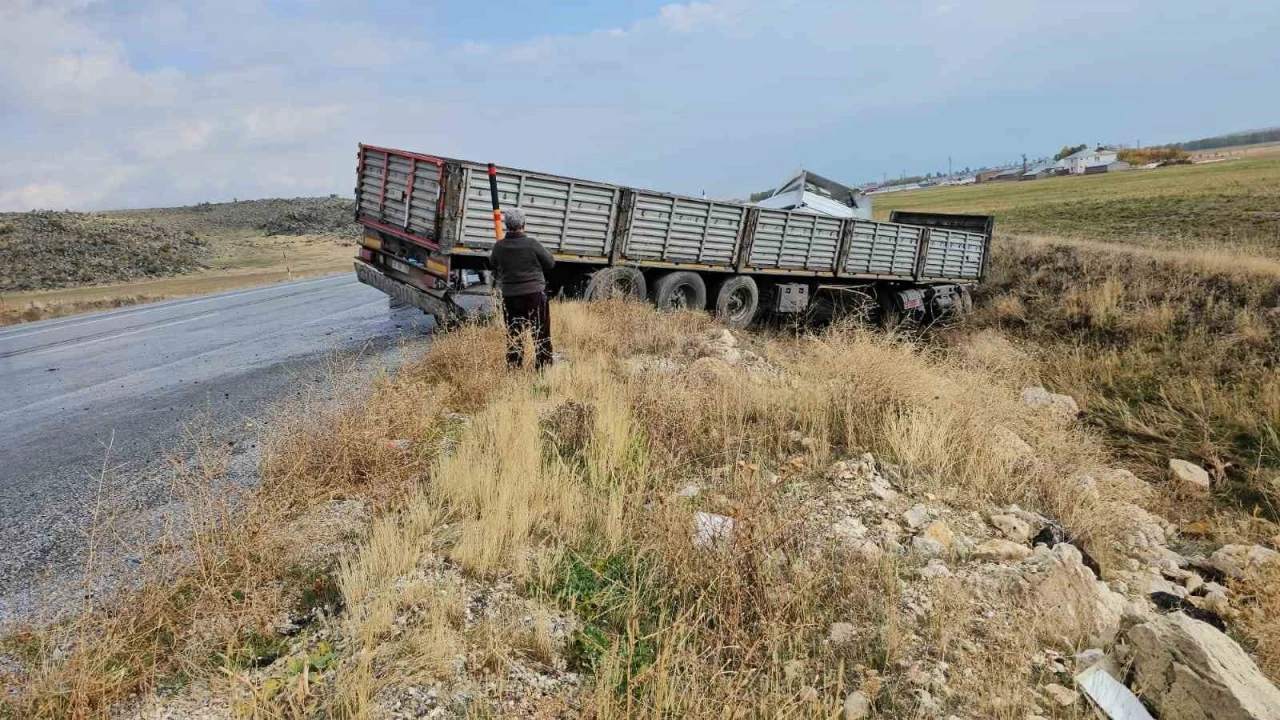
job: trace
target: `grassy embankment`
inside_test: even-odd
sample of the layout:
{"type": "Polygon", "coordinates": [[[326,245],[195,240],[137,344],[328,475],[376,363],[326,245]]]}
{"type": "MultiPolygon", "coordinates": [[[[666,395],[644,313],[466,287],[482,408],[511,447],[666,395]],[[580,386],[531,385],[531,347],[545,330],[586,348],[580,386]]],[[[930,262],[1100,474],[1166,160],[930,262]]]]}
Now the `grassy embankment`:
{"type": "MultiPolygon", "coordinates": [[[[1078,398],[1089,422],[1102,430],[1119,457],[1145,478],[1157,482],[1162,513],[1180,524],[1184,541],[1212,547],[1223,542],[1245,541],[1280,547],[1280,357],[1280,150],[1268,148],[1229,162],[1100,176],[912,192],[876,197],[879,213],[895,207],[996,214],[999,235],[989,284],[983,289],[975,326],[996,329],[1022,341],[1038,360],[1038,371],[1048,385],[1078,398]],[[1209,499],[1188,495],[1161,481],[1168,457],[1183,457],[1210,468],[1216,484],[1209,499]]],[[[1255,642],[1263,667],[1280,678],[1280,622],[1275,611],[1280,591],[1280,573],[1242,590],[1255,607],[1243,617],[1243,634],[1255,642]]]]}
{"type": "MultiPolygon", "coordinates": [[[[901,193],[877,198],[879,211],[910,207],[956,212],[994,212],[1003,242],[998,243],[978,322],[1034,343],[1046,382],[1080,399],[1090,421],[1104,429],[1122,454],[1142,466],[1145,477],[1158,478],[1168,457],[1186,457],[1214,469],[1222,481],[1215,495],[1225,505],[1274,519],[1280,516],[1280,260],[1280,177],[1280,156],[1108,175],[901,193]]],[[[1198,504],[1170,503],[1170,511],[1186,522],[1211,509],[1198,504]]],[[[1235,533],[1245,529],[1235,521],[1226,525],[1235,533]]],[[[1274,532],[1273,526],[1261,525],[1258,532],[1274,532]]]]}
{"type": "MultiPolygon", "coordinates": [[[[205,677],[249,717],[368,717],[395,688],[452,681],[458,656],[480,688],[501,686],[512,663],[548,669],[562,656],[587,679],[570,697],[533,694],[534,710],[594,717],[722,717],[729,706],[763,716],[829,717],[852,689],[862,688],[888,717],[914,713],[909,668],[943,661],[958,669],[945,703],[985,717],[1021,718],[1033,709],[1035,628],[1051,619],[1024,617],[1012,597],[994,622],[982,614],[996,607],[957,582],[941,581],[904,600],[902,579],[919,580],[917,564],[892,554],[870,557],[814,531],[805,514],[832,490],[831,461],[869,451],[902,467],[904,487],[967,512],[1014,501],[1053,515],[1083,534],[1104,563],[1128,522],[1102,510],[1107,499],[1081,498],[1063,478],[1098,472],[1104,459],[1093,436],[1022,406],[1017,396],[1026,377],[1006,347],[985,336],[942,353],[869,331],[836,328],[819,335],[753,341],[758,358],[736,366],[690,354],[710,323],[702,314],[662,315],[637,304],[556,305],[555,337],[572,360],[542,376],[505,371],[499,327],[463,328],[434,342],[425,357],[346,404],[300,411],[266,446],[262,482],[239,514],[206,513],[191,569],[150,584],[124,605],[105,604],[71,625],[25,634],[15,643],[30,672],[11,707],[21,717],[93,717],[137,692],[205,677]],[[364,502],[377,518],[365,540],[332,575],[298,560],[309,544],[290,527],[336,500],[364,502]],[[281,612],[341,598],[341,613],[299,639],[281,638],[270,629],[281,612]],[[699,550],[689,540],[695,510],[734,517],[733,538],[717,549],[699,550]],[[468,602],[501,596],[494,586],[519,596],[517,608],[476,622],[468,602]],[[298,658],[264,677],[253,658],[278,654],[284,645],[298,658]],[[826,639],[833,622],[851,622],[857,637],[840,645],[826,639]],[[1016,426],[1034,452],[1012,445],[1000,425],[1016,426]],[[547,618],[567,616],[571,636],[557,639],[547,618]],[[697,499],[680,499],[675,492],[692,481],[706,488],[697,499]],[[793,429],[814,440],[802,449],[787,437],[793,429]]],[[[471,695],[470,716],[503,715],[484,695],[471,695]]]]}

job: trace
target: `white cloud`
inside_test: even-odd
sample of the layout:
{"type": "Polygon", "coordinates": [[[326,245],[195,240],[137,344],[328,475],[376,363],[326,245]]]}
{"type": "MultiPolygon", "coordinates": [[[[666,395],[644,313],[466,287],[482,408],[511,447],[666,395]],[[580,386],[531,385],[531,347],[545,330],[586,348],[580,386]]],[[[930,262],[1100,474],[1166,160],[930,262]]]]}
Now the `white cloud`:
{"type": "Polygon", "coordinates": [[[364,141],[682,192],[733,195],[760,189],[802,163],[838,178],[860,181],[886,172],[925,171],[952,154],[958,164],[979,164],[1074,143],[1141,136],[1147,142],[1271,123],[1280,112],[1269,69],[1279,65],[1280,10],[1269,0],[1251,0],[1223,8],[1162,3],[1157,0],[1082,0],[1069,4],[1026,3],[1021,0],[908,0],[890,5],[813,0],[704,0],[666,5],[649,17],[578,34],[539,33],[515,42],[473,41],[424,34],[432,10],[409,3],[400,10],[404,23],[339,19],[359,3],[326,12],[318,0],[280,14],[268,0],[86,2],[82,0],[0,0],[0,209],[161,205],[295,193],[350,192],[355,145],[364,141]],[[1133,34],[1134,20],[1161,16],[1159,35],[1133,34]],[[1206,101],[1184,103],[1188,86],[1206,101]]]}
{"type": "Polygon", "coordinates": [[[726,8],[721,4],[710,2],[695,1],[687,4],[670,4],[661,7],[658,16],[661,23],[668,28],[681,33],[687,33],[717,25],[725,21],[727,17],[726,8]]]}

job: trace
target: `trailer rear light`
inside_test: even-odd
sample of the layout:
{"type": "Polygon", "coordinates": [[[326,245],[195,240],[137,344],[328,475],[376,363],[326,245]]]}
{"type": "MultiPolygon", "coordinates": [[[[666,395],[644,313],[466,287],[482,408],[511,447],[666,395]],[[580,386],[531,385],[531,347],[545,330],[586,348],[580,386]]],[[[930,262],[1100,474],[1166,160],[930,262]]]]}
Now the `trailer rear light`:
{"type": "Polygon", "coordinates": [[[373,252],[369,249],[365,248],[361,248],[359,254],[360,259],[367,262],[371,262],[373,258],[373,252]]]}

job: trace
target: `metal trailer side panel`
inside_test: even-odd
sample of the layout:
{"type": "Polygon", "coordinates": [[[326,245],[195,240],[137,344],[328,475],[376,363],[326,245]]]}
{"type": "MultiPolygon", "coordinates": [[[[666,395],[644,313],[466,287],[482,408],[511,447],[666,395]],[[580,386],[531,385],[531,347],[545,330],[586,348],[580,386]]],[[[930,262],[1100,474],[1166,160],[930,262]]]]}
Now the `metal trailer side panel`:
{"type": "Polygon", "coordinates": [[[869,221],[852,220],[852,233],[849,248],[839,275],[893,275],[911,279],[915,272],[922,230],[918,227],[869,221]]]}
{"type": "MultiPolygon", "coordinates": [[[[612,246],[613,228],[620,192],[617,186],[573,180],[523,171],[499,168],[497,177],[500,203],[505,208],[519,208],[526,214],[528,232],[552,253],[607,258],[612,246]]],[[[465,176],[457,244],[468,248],[487,249],[494,243],[492,209],[486,168],[469,165],[462,167],[465,176]]]]}
{"type": "Polygon", "coordinates": [[[753,242],[747,264],[748,269],[763,270],[793,270],[820,273],[832,273],[835,269],[836,259],[840,249],[841,219],[800,212],[760,209],[757,216],[753,242]]]}
{"type": "Polygon", "coordinates": [[[981,277],[983,266],[983,256],[987,241],[986,235],[936,227],[930,229],[929,237],[920,280],[976,280],[981,277]]]}
{"type": "Polygon", "coordinates": [[[733,264],[745,209],[740,205],[701,200],[638,190],[634,192],[634,206],[631,211],[627,242],[623,254],[624,259],[633,262],[652,262],[685,263],[727,267],[733,264]]]}
{"type": "Polygon", "coordinates": [[[396,151],[363,146],[360,151],[359,176],[357,190],[357,218],[388,227],[419,240],[435,242],[441,187],[442,162],[434,159],[396,151]]]}

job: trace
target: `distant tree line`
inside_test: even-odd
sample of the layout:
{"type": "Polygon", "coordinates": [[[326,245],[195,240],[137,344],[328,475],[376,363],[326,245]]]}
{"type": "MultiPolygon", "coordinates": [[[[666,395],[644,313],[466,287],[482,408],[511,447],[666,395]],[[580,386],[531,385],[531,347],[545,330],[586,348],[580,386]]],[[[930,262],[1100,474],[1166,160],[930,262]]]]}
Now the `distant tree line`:
{"type": "Polygon", "coordinates": [[[1195,140],[1176,144],[1175,147],[1190,151],[1214,149],[1233,146],[1259,144],[1273,142],[1280,142],[1280,128],[1272,128],[1272,129],[1230,134],[1195,140]]]}
{"type": "Polygon", "coordinates": [[[1065,146],[1053,157],[1054,161],[1058,161],[1063,159],[1078,152],[1088,148],[1088,144],[1079,144],[1081,145],[1069,146],[1065,146]]]}

